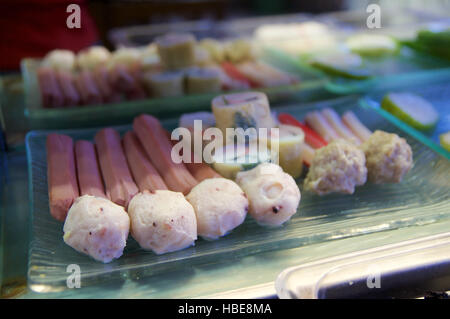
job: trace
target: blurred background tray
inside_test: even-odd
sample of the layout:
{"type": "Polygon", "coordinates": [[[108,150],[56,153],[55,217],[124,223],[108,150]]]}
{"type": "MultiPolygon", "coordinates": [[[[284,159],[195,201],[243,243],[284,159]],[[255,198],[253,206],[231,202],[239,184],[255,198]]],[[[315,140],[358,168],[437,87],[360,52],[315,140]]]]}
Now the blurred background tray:
{"type": "Polygon", "coordinates": [[[362,93],[374,89],[387,81],[391,82],[395,82],[397,77],[401,77],[406,74],[412,76],[416,73],[420,73],[423,75],[430,74],[431,77],[436,71],[440,72],[444,69],[450,73],[450,62],[436,57],[424,54],[407,47],[402,47],[399,53],[395,55],[376,58],[363,58],[364,69],[368,70],[373,76],[371,78],[360,80],[355,80],[329,76],[328,74],[310,66],[304,59],[294,56],[275,48],[266,48],[265,53],[272,64],[281,65],[290,65],[292,70],[313,75],[322,78],[326,79],[325,88],[329,91],[336,94],[349,94],[362,93]]]}
{"type": "MultiPolygon", "coordinates": [[[[306,105],[300,108],[296,105],[287,105],[276,110],[290,113],[300,119],[310,110],[326,107],[333,107],[340,113],[351,108],[370,129],[381,129],[397,133],[405,137],[413,148],[415,166],[401,184],[377,185],[368,184],[357,189],[354,195],[348,196],[334,194],[322,197],[303,192],[298,214],[294,216],[290,222],[281,228],[272,229],[259,226],[250,218],[228,236],[213,242],[198,240],[196,246],[182,251],[160,256],[143,251],[131,238],[121,259],[107,265],[96,262],[65,245],[62,240],[62,224],[52,219],[49,213],[47,187],[45,141],[49,131],[38,131],[30,132],[27,137],[27,144],[31,205],[32,228],[29,261],[28,284],[33,290],[41,292],[63,291],[66,289],[67,265],[73,263],[80,265],[82,272],[82,282],[85,287],[100,285],[114,285],[131,280],[137,283],[184,269],[189,269],[223,261],[232,258],[245,258],[253,255],[286,250],[333,240],[411,226],[431,224],[449,219],[450,195],[446,189],[450,172],[450,162],[416,140],[407,135],[382,117],[375,110],[358,107],[355,96],[306,105]]],[[[82,138],[91,139],[97,130],[93,129],[58,131],[78,139],[82,138]]],[[[163,121],[166,128],[171,129],[176,125],[177,119],[163,121]]],[[[126,126],[117,128],[122,132],[130,128],[126,126]]],[[[242,267],[254,267],[253,263],[242,267]]]]}

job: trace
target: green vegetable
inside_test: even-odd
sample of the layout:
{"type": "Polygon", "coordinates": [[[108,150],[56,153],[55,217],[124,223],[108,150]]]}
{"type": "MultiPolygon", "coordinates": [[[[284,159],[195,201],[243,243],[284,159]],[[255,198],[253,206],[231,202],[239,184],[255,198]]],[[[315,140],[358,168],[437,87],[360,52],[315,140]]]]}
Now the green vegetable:
{"type": "Polygon", "coordinates": [[[404,44],[416,50],[450,60],[450,29],[447,30],[436,32],[428,30],[423,30],[419,31],[415,40],[411,41],[412,40],[403,41],[403,45],[404,44]]]}
{"type": "Polygon", "coordinates": [[[334,76],[355,79],[365,79],[371,76],[368,70],[362,68],[362,61],[360,56],[350,53],[338,53],[336,54],[332,54],[321,56],[311,59],[310,64],[312,66],[323,71],[324,72],[334,76]]]}
{"type": "Polygon", "coordinates": [[[426,131],[434,128],[439,119],[439,114],[431,104],[420,96],[410,93],[388,93],[383,99],[381,103],[381,107],[411,126],[419,130],[426,131]]]}
{"type": "Polygon", "coordinates": [[[450,48],[450,29],[449,29],[442,31],[438,32],[434,32],[429,30],[422,30],[418,32],[417,37],[417,41],[427,46],[446,48],[450,48]]]}
{"type": "Polygon", "coordinates": [[[450,131],[444,133],[439,136],[440,140],[440,143],[443,148],[450,152],[450,131]]]}

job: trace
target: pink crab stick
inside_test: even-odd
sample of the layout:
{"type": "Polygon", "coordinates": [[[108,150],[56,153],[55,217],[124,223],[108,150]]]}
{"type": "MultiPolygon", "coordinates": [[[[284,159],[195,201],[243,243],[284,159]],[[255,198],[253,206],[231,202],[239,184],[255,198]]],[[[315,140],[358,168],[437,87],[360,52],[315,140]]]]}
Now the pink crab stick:
{"type": "Polygon", "coordinates": [[[75,152],[77,171],[78,181],[81,195],[88,195],[107,198],[100,171],[95,145],[87,140],[80,140],[75,143],[75,152]]]}
{"type": "Polygon", "coordinates": [[[357,145],[361,143],[360,139],[355,135],[353,133],[341,120],[337,112],[334,110],[330,108],[324,108],[321,113],[327,121],[340,137],[353,143],[357,145]]]}
{"type": "Polygon", "coordinates": [[[175,163],[172,159],[171,155],[172,145],[159,121],[155,117],[148,115],[142,115],[135,118],[133,122],[133,129],[141,142],[147,154],[170,190],[186,194],[197,184],[197,180],[192,176],[183,163],[175,163]]]}
{"type": "Polygon", "coordinates": [[[306,123],[314,130],[325,140],[328,142],[330,142],[334,140],[339,139],[339,136],[337,132],[330,125],[327,121],[325,117],[319,112],[318,111],[314,111],[307,114],[306,113],[305,119],[306,123]]]}
{"type": "Polygon", "coordinates": [[[363,124],[360,121],[355,114],[351,111],[346,111],[342,116],[342,120],[345,125],[363,142],[365,141],[371,136],[372,132],[363,124]]]}
{"type": "Polygon", "coordinates": [[[68,211],[75,200],[79,195],[75,163],[73,140],[69,136],[52,133],[48,135],[46,142],[47,160],[47,174],[50,212],[53,217],[60,221],[64,221],[68,211]]]}
{"type": "Polygon", "coordinates": [[[95,137],[95,142],[97,147],[99,160],[102,174],[106,188],[106,195],[115,203],[126,208],[127,208],[129,202],[135,194],[137,194],[139,190],[132,178],[122,146],[120,137],[117,131],[111,128],[105,128],[98,132],[95,137]]]}
{"type": "Polygon", "coordinates": [[[124,135],[123,144],[128,163],[134,178],[141,192],[146,191],[167,190],[167,187],[162,178],[148,158],[140,142],[134,132],[130,131],[124,135]]]}
{"type": "Polygon", "coordinates": [[[49,68],[39,68],[37,72],[38,81],[42,99],[43,106],[46,108],[53,108],[60,107],[64,105],[64,98],[60,88],[57,80],[57,76],[55,71],[49,68]]]}

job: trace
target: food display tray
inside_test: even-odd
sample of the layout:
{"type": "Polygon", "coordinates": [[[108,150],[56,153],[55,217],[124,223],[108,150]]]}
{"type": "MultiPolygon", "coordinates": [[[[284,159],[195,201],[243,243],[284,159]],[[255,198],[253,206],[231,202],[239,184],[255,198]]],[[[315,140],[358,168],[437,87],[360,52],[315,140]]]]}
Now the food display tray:
{"type": "MultiPolygon", "coordinates": [[[[396,133],[406,138],[414,153],[414,166],[402,183],[379,185],[368,184],[357,188],[353,195],[334,195],[320,196],[302,191],[302,197],[298,212],[288,223],[278,228],[261,227],[250,217],[230,234],[216,241],[197,240],[195,246],[184,250],[159,256],[151,252],[142,250],[130,236],[123,256],[112,263],[103,264],[77,252],[63,242],[63,224],[53,219],[49,212],[47,185],[45,140],[48,134],[56,131],[31,131],[26,138],[26,142],[29,174],[31,227],[28,275],[28,285],[34,292],[57,292],[67,290],[68,266],[74,263],[80,267],[83,287],[121,283],[130,279],[138,285],[146,278],[216,262],[305,246],[328,241],[412,226],[431,224],[448,220],[450,216],[450,194],[447,189],[450,176],[450,162],[430,148],[403,131],[380,115],[376,109],[360,107],[355,96],[302,105],[297,104],[280,107],[276,111],[289,113],[301,120],[307,112],[325,107],[332,107],[339,113],[352,109],[363,123],[372,130],[379,129],[396,133]]],[[[76,139],[92,139],[98,129],[57,130],[76,139]]],[[[173,129],[177,124],[177,118],[163,120],[163,125],[168,129],[173,129]]],[[[131,126],[116,127],[121,134],[128,130],[131,126]]],[[[157,288],[143,286],[138,289],[151,290],[157,288]]],[[[297,181],[302,189],[302,178],[297,181]]]]}
{"type": "Polygon", "coordinates": [[[325,88],[329,91],[336,94],[350,94],[368,92],[383,84],[387,81],[392,82],[396,81],[398,77],[409,75],[413,76],[419,73],[423,75],[429,74],[432,75],[443,70],[450,72],[450,62],[442,59],[424,54],[407,47],[402,47],[397,54],[381,57],[363,57],[363,66],[372,76],[370,78],[359,80],[348,79],[340,77],[333,77],[309,65],[304,58],[289,54],[279,49],[271,47],[267,47],[264,54],[272,60],[279,60],[278,64],[290,65],[291,69],[299,72],[326,79],[325,88]]]}
{"type": "MultiPolygon", "coordinates": [[[[198,94],[164,98],[151,98],[140,100],[98,105],[94,105],[66,108],[41,108],[40,103],[40,94],[38,90],[37,80],[35,71],[37,63],[37,59],[25,59],[22,61],[24,114],[30,129],[51,129],[74,128],[92,127],[106,125],[121,125],[129,122],[136,116],[143,113],[151,114],[161,118],[174,116],[183,113],[208,110],[212,99],[216,96],[226,92],[218,93],[198,94]]],[[[303,78],[300,74],[300,82],[295,84],[264,88],[258,88],[253,90],[266,93],[272,104],[281,102],[298,97],[308,96],[312,92],[323,88],[324,80],[306,74],[303,78]]],[[[290,72],[289,68],[283,71],[290,72]]]]}

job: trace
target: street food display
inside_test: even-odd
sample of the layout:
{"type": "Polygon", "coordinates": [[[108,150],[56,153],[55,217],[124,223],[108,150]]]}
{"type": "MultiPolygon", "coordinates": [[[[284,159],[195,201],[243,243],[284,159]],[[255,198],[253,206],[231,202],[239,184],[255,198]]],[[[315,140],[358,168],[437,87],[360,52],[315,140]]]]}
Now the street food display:
{"type": "MultiPolygon", "coordinates": [[[[193,245],[199,237],[208,240],[216,240],[228,234],[244,222],[248,215],[263,226],[281,226],[298,212],[301,198],[300,188],[307,193],[324,195],[335,192],[353,195],[356,187],[367,183],[399,183],[413,166],[412,151],[406,140],[395,134],[377,130],[373,133],[350,111],[340,115],[330,107],[306,113],[303,124],[288,114],[273,115],[266,96],[256,91],[216,96],[211,103],[212,113],[204,112],[181,115],[180,128],[203,137],[207,130],[202,127],[198,132],[197,122],[205,118],[206,129],[216,129],[216,142],[221,142],[208,160],[191,144],[187,143],[180,154],[177,142],[156,117],[143,114],[134,119],[132,129],[121,136],[114,128],[102,128],[95,134],[94,142],[83,140],[76,141],[64,134],[53,133],[47,136],[47,164],[50,213],[58,220],[64,222],[64,241],[78,251],[105,263],[121,257],[129,232],[142,249],[162,254],[180,250],[193,245]],[[187,161],[180,161],[185,153],[192,151],[187,161]],[[255,142],[265,148],[251,148],[255,142]],[[299,189],[297,182],[302,178],[304,183],[299,189]],[[241,140],[235,131],[243,135],[241,140]],[[235,136],[229,134],[231,128],[235,136]]],[[[186,142],[182,136],[180,144],[186,142]]]]}

